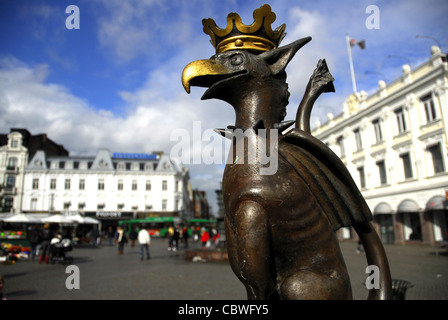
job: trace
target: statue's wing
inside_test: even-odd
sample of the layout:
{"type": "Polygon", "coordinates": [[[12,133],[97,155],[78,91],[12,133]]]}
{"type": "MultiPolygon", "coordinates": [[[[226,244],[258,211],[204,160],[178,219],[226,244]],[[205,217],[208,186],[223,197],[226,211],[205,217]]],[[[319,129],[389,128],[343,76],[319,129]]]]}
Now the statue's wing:
{"type": "Polygon", "coordinates": [[[347,169],[340,159],[323,143],[307,132],[298,129],[294,129],[283,136],[279,142],[278,150],[280,155],[286,159],[295,169],[300,176],[305,181],[325,212],[333,228],[333,230],[372,220],[372,214],[366,202],[347,169]]]}

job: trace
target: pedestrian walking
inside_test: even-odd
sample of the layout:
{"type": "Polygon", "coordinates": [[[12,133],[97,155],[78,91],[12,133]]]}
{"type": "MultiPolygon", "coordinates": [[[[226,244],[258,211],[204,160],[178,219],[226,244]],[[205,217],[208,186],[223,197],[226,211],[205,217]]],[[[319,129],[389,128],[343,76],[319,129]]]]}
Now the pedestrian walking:
{"type": "Polygon", "coordinates": [[[142,227],[138,234],[138,241],[140,245],[140,261],[143,261],[144,251],[146,251],[146,257],[148,261],[150,259],[150,255],[149,248],[151,239],[149,234],[145,227],[142,227]]]}
{"type": "Polygon", "coordinates": [[[188,228],[189,227],[185,226],[182,231],[182,239],[184,243],[184,247],[187,248],[188,248],[188,239],[189,237],[188,228]]]}
{"type": "Polygon", "coordinates": [[[118,253],[119,255],[123,254],[124,250],[124,245],[128,242],[127,237],[122,227],[117,227],[117,235],[116,242],[118,246],[118,253]]]}
{"type": "Polygon", "coordinates": [[[207,247],[208,245],[209,239],[210,241],[210,236],[208,232],[207,232],[205,228],[202,228],[201,233],[201,241],[202,247],[207,247]]]}
{"type": "Polygon", "coordinates": [[[113,242],[116,232],[114,231],[112,226],[109,226],[108,229],[107,234],[109,242],[109,245],[112,246],[113,244],[113,242]]]}
{"type": "Polygon", "coordinates": [[[52,231],[50,230],[50,226],[48,223],[44,225],[43,230],[41,236],[42,241],[41,246],[42,247],[39,258],[39,265],[43,261],[48,264],[49,260],[49,258],[50,242],[53,237],[52,231]]]}
{"type": "Polygon", "coordinates": [[[360,239],[359,239],[357,244],[357,248],[356,251],[358,254],[364,252],[362,243],[360,239]]]}
{"type": "Polygon", "coordinates": [[[135,242],[137,238],[137,232],[134,228],[133,226],[129,234],[129,238],[131,242],[131,247],[134,247],[135,246],[135,242]]]}
{"type": "Polygon", "coordinates": [[[168,245],[168,251],[171,251],[173,249],[174,237],[174,228],[171,226],[170,225],[167,231],[168,236],[169,240],[168,245]]]}
{"type": "Polygon", "coordinates": [[[180,237],[180,231],[179,226],[176,226],[174,230],[173,237],[173,251],[176,251],[178,249],[178,245],[180,237]]]}
{"type": "Polygon", "coordinates": [[[37,247],[40,242],[41,241],[39,232],[35,226],[31,226],[29,231],[28,234],[28,240],[30,244],[30,255],[32,260],[34,260],[37,251],[37,247]]]}
{"type": "Polygon", "coordinates": [[[219,246],[220,236],[219,231],[218,233],[216,229],[213,229],[212,233],[213,235],[212,240],[213,244],[217,249],[219,246]]]}
{"type": "Polygon", "coordinates": [[[97,226],[93,226],[91,233],[92,241],[93,246],[96,246],[100,244],[100,234],[97,226]]]}

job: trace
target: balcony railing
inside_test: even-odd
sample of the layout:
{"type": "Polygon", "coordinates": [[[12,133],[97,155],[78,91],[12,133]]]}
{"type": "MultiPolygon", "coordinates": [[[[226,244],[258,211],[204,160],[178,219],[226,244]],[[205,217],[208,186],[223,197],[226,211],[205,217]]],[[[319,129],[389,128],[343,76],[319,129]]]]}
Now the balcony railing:
{"type": "Polygon", "coordinates": [[[6,171],[9,173],[18,173],[19,169],[17,166],[6,166],[6,171]]]}

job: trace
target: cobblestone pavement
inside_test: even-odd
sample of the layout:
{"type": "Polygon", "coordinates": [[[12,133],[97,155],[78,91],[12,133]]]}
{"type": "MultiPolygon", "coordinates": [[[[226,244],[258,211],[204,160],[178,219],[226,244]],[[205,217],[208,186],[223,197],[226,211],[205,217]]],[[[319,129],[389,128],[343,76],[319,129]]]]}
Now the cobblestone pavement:
{"type": "MultiPolygon", "coordinates": [[[[387,254],[390,266],[392,278],[410,281],[414,286],[406,291],[406,300],[448,300],[448,252],[444,249],[429,246],[409,245],[385,245],[385,249],[387,254]]],[[[367,292],[364,283],[368,274],[364,273],[366,268],[365,255],[356,253],[356,245],[353,243],[342,243],[341,245],[352,282],[354,299],[365,299],[367,292]]]]}
{"type": "MultiPolygon", "coordinates": [[[[72,299],[95,300],[140,300],[144,299],[157,300],[246,300],[245,289],[233,273],[227,262],[191,262],[184,259],[186,249],[181,249],[176,252],[168,251],[166,239],[152,239],[151,260],[140,261],[139,247],[126,246],[123,255],[119,255],[116,247],[105,244],[98,247],[86,246],[76,247],[68,254],[74,258],[73,262],[79,269],[80,288],[69,290],[66,286],[66,279],[73,274],[66,272],[66,266],[61,264],[40,264],[36,261],[20,261],[12,265],[0,265],[0,272],[5,278],[4,290],[9,300],[68,300],[72,299]]],[[[392,277],[410,281],[415,285],[407,290],[406,300],[448,300],[448,252],[432,247],[418,246],[385,245],[391,267],[392,277]]],[[[363,284],[367,276],[365,270],[367,265],[363,253],[356,253],[356,243],[344,241],[341,245],[352,282],[354,299],[358,300],[367,298],[368,291],[363,284]]]]}

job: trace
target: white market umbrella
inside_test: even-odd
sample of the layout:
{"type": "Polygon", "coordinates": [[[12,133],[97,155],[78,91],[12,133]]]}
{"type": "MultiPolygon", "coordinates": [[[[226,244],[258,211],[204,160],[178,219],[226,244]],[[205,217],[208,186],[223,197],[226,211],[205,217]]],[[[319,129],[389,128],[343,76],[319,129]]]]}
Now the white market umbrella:
{"type": "Polygon", "coordinates": [[[52,223],[67,224],[71,224],[75,221],[70,218],[59,214],[55,214],[57,215],[52,215],[42,219],[41,221],[44,223],[52,223]]]}
{"type": "Polygon", "coordinates": [[[89,224],[100,224],[100,221],[94,218],[90,217],[84,217],[84,223],[89,224]]]}
{"type": "Polygon", "coordinates": [[[76,214],[72,215],[66,215],[64,216],[70,219],[79,224],[99,224],[99,221],[96,219],[90,217],[82,216],[79,214],[76,214]]]}
{"type": "Polygon", "coordinates": [[[13,215],[12,213],[0,213],[0,221],[2,221],[7,218],[13,215]]]}
{"type": "Polygon", "coordinates": [[[79,214],[74,214],[76,215],[65,215],[63,216],[73,221],[74,222],[81,224],[85,223],[84,217],[79,214]]]}
{"type": "Polygon", "coordinates": [[[25,214],[13,214],[13,215],[3,219],[4,222],[15,223],[39,223],[42,221],[30,217],[25,214]]]}

